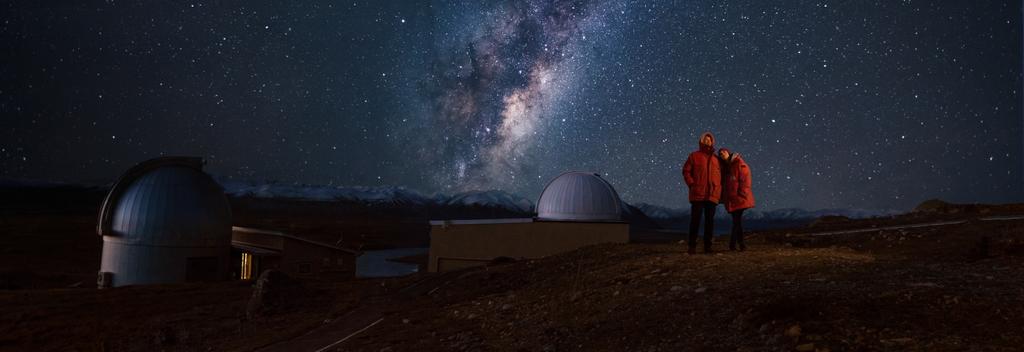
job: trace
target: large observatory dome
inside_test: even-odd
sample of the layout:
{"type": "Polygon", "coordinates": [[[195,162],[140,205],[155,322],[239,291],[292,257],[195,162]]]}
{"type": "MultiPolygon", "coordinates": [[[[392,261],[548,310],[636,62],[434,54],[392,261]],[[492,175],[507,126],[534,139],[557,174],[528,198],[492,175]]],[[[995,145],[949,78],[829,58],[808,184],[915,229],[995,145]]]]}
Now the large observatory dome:
{"type": "Polygon", "coordinates": [[[114,286],[138,284],[217,280],[226,273],[232,234],[231,208],[221,187],[203,171],[201,158],[165,157],[143,162],[128,170],[112,187],[101,208],[98,231],[103,236],[104,244],[101,272],[113,273],[114,286]]]}
{"type": "Polygon", "coordinates": [[[538,219],[553,221],[586,221],[603,222],[622,221],[621,201],[615,189],[605,180],[597,174],[581,172],[567,172],[557,177],[546,186],[537,203],[538,219]]]}

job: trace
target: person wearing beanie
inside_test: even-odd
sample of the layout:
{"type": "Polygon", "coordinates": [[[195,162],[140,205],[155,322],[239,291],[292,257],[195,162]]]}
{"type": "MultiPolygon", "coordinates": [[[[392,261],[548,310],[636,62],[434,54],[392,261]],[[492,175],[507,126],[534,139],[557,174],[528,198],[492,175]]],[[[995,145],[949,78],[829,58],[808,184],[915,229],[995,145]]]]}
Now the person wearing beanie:
{"type": "Polygon", "coordinates": [[[688,198],[691,205],[691,216],[687,241],[689,255],[695,253],[697,234],[702,218],[704,222],[704,236],[703,241],[705,253],[711,253],[711,249],[714,226],[714,216],[721,191],[721,172],[719,160],[714,154],[714,136],[709,132],[704,132],[699,139],[699,149],[691,153],[684,164],[682,170],[682,175],[689,192],[688,198]]]}
{"type": "Polygon", "coordinates": [[[725,166],[726,174],[723,178],[723,186],[722,201],[725,205],[727,211],[732,217],[732,225],[729,250],[736,250],[738,244],[740,252],[747,249],[743,239],[742,216],[744,210],[755,207],[755,201],[752,192],[751,173],[748,166],[740,155],[725,148],[721,148],[718,154],[720,159],[725,166]]]}

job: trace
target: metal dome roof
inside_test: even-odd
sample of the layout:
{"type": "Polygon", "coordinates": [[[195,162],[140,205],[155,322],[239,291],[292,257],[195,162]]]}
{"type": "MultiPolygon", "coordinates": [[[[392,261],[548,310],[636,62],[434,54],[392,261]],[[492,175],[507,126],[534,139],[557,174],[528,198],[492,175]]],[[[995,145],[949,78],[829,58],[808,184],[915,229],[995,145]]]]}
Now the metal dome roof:
{"type": "Polygon", "coordinates": [[[231,242],[231,210],[222,188],[208,175],[202,171],[202,162],[201,158],[167,157],[143,162],[126,172],[113,186],[101,209],[98,231],[105,241],[113,241],[130,244],[183,247],[225,246],[231,242]]]}
{"type": "Polygon", "coordinates": [[[566,172],[555,178],[546,186],[537,203],[538,220],[568,221],[622,221],[621,212],[621,201],[615,189],[605,180],[595,173],[577,172],[566,172]]]}

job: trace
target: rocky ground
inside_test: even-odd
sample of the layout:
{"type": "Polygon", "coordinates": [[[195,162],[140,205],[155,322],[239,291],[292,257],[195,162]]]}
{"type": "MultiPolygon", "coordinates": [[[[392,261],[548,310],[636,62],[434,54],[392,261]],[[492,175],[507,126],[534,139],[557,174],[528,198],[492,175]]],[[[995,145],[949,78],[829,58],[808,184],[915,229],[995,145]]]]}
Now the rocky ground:
{"type": "MultiPolygon", "coordinates": [[[[679,244],[627,244],[594,246],[542,259],[504,263],[443,274],[422,273],[403,278],[355,280],[341,283],[281,281],[287,284],[261,286],[282,292],[254,294],[254,283],[192,284],[95,290],[91,281],[69,288],[12,287],[0,292],[0,350],[312,350],[333,344],[330,350],[351,351],[559,351],[572,350],[625,351],[736,350],[754,351],[969,350],[1020,350],[1024,336],[1024,220],[980,221],[981,211],[972,215],[959,212],[914,215],[922,222],[958,217],[968,221],[957,225],[815,237],[806,228],[751,234],[749,251],[686,255],[679,244]]],[[[7,231],[30,227],[37,232],[83,231],[91,225],[84,219],[21,218],[3,223],[7,231]]],[[[28,255],[47,243],[32,244],[27,237],[9,236],[5,237],[3,263],[40,260],[28,255]]],[[[50,258],[67,257],[67,273],[51,282],[69,282],[94,271],[97,263],[73,266],[75,248],[61,248],[50,258]]],[[[877,226],[907,219],[873,220],[827,223],[828,230],[877,226]]],[[[79,249],[88,250],[96,244],[85,240],[79,249]]]]}
{"type": "Polygon", "coordinates": [[[1019,350],[1024,343],[1024,221],[973,223],[948,227],[851,235],[829,240],[827,244],[793,241],[806,247],[795,247],[789,242],[768,242],[765,235],[755,236],[748,252],[724,252],[712,255],[684,255],[680,245],[603,245],[540,260],[493,266],[467,271],[434,291],[411,311],[392,314],[377,326],[346,342],[340,350],[488,350],[523,351],[594,350],[610,351],[745,350],[815,351],[834,350],[1019,350]]]}

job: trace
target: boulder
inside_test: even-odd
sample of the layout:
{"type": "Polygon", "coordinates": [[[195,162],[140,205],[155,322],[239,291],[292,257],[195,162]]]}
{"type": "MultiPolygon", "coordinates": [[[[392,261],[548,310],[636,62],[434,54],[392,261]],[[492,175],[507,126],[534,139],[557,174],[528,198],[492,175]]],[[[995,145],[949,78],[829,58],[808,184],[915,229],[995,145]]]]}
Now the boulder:
{"type": "Polygon", "coordinates": [[[794,325],[785,330],[784,335],[784,336],[788,337],[795,338],[800,336],[802,331],[800,325],[794,325]]]}

